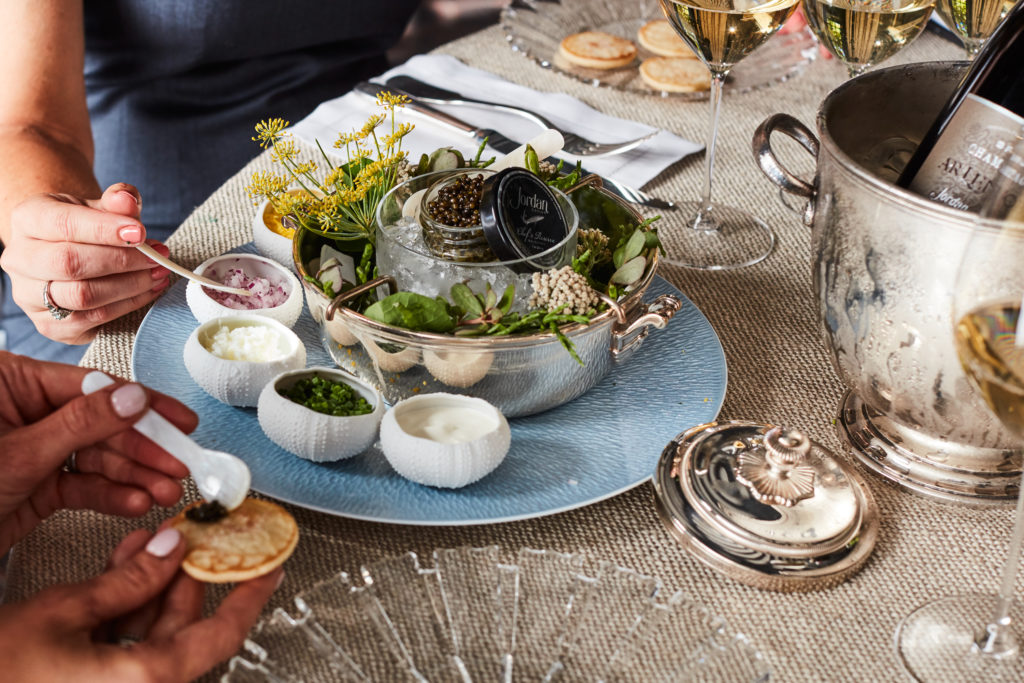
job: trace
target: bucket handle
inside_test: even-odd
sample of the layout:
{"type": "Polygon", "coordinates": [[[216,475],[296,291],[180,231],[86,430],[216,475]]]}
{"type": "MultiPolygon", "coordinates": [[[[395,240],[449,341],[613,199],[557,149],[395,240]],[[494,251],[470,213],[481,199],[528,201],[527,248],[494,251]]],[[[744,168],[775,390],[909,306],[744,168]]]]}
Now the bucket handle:
{"type": "Polygon", "coordinates": [[[783,190],[806,199],[808,203],[803,214],[804,223],[809,226],[814,222],[814,200],[817,192],[813,184],[800,178],[786,168],[779,162],[771,144],[771,133],[778,131],[792,138],[817,159],[820,147],[819,142],[812,131],[791,115],[781,113],[772,115],[763,121],[755,131],[752,144],[753,153],[762,171],[769,179],[783,190]]]}

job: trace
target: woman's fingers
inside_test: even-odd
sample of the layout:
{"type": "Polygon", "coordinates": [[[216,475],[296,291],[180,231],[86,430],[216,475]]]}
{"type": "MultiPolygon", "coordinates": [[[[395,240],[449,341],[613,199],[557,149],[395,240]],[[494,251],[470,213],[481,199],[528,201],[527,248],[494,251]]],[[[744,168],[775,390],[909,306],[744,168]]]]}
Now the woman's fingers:
{"type": "Polygon", "coordinates": [[[116,483],[96,474],[83,474],[61,473],[57,483],[60,507],[70,509],[87,509],[106,514],[127,517],[140,517],[151,509],[154,501],[151,495],[144,489],[116,483]]]}
{"type": "Polygon", "coordinates": [[[134,245],[143,241],[146,236],[145,226],[134,216],[102,210],[98,207],[111,203],[126,205],[126,201],[112,193],[105,193],[98,202],[86,202],[70,196],[45,194],[32,196],[17,205],[11,213],[11,223],[18,228],[19,235],[32,239],[49,242],[71,242],[98,245],[119,246],[134,245]]]}
{"type": "Polygon", "coordinates": [[[17,264],[4,264],[7,270],[41,281],[53,281],[57,282],[80,281],[128,272],[146,272],[157,265],[138,250],[124,245],[114,246],[79,242],[32,239],[19,241],[16,247],[20,252],[17,264]]]}
{"type": "Polygon", "coordinates": [[[133,612],[162,593],[176,574],[185,552],[185,545],[179,532],[172,528],[166,528],[151,538],[143,549],[122,564],[88,581],[56,589],[64,599],[64,620],[69,628],[84,628],[90,631],[103,623],[133,612]]]}
{"type": "Polygon", "coordinates": [[[29,483],[41,479],[61,466],[71,452],[99,443],[116,434],[131,429],[134,422],[149,407],[149,395],[140,384],[130,383],[74,398],[50,413],[31,423],[8,432],[1,437],[2,450],[7,456],[0,461],[0,468],[12,481],[29,483]]]}
{"type": "Polygon", "coordinates": [[[136,187],[127,183],[115,183],[107,188],[99,200],[90,200],[86,202],[89,206],[121,215],[138,218],[141,212],[142,201],[141,195],[136,187]]]}
{"type": "MultiPolygon", "coordinates": [[[[80,280],[50,280],[47,291],[52,304],[75,312],[84,312],[98,309],[151,292],[158,292],[168,287],[170,271],[165,268],[159,266],[150,269],[120,273],[80,280]]],[[[34,308],[49,313],[44,304],[42,293],[47,281],[34,278],[23,277],[12,283],[12,298],[24,309],[34,308]]]]}
{"type": "Polygon", "coordinates": [[[223,601],[211,617],[191,624],[180,631],[169,641],[151,640],[134,649],[149,665],[157,670],[176,673],[171,679],[192,680],[236,653],[250,629],[259,617],[264,605],[284,577],[280,568],[267,575],[239,584],[223,601]]]}
{"type": "Polygon", "coordinates": [[[148,629],[148,639],[154,641],[171,640],[181,631],[201,618],[202,608],[206,586],[181,571],[174,580],[164,595],[160,611],[148,629]]]}
{"type": "Polygon", "coordinates": [[[141,465],[133,459],[107,448],[94,447],[77,452],[76,465],[79,472],[87,474],[98,474],[115,483],[126,485],[147,491],[155,502],[165,508],[177,503],[183,492],[181,485],[178,481],[162,473],[141,465]]]}

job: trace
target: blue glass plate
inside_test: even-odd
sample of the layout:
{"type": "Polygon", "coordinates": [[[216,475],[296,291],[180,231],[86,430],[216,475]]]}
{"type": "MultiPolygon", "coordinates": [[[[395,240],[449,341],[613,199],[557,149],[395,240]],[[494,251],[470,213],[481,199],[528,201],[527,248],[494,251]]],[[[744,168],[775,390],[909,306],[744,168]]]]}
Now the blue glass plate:
{"type": "MultiPolygon", "coordinates": [[[[208,396],[190,377],[181,360],[184,343],[197,324],[185,301],[185,280],[179,281],[152,307],[139,328],[132,357],[134,379],[184,402],[201,417],[193,437],[203,446],[236,454],[252,468],[252,489],[282,501],[336,515],[372,521],[416,525],[470,525],[520,520],[566,511],[606,499],[649,480],[665,444],[684,429],[715,419],[723,402],[727,381],[726,362],[719,339],[704,315],[670,283],[657,277],[646,294],[649,300],[665,292],[678,296],[684,305],[664,330],[654,330],[635,354],[580,399],[540,414],[511,420],[512,446],[508,456],[495,471],[472,485],[456,490],[435,489],[413,483],[394,473],[377,446],[353,458],[334,463],[318,464],[295,457],[268,440],[259,426],[255,408],[235,408],[208,396]]],[[[294,329],[307,346],[308,365],[334,365],[320,343],[319,329],[305,309],[294,329]]]]}

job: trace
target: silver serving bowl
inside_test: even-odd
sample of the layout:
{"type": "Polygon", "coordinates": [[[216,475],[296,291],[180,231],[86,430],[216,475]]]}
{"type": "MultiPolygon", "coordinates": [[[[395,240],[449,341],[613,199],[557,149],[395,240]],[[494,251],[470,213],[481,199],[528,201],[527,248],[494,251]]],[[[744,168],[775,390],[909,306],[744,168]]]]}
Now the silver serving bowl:
{"type": "MultiPolygon", "coordinates": [[[[593,318],[589,325],[578,324],[561,328],[574,345],[582,365],[572,358],[554,334],[544,333],[498,337],[464,337],[412,331],[376,322],[344,306],[346,302],[371,288],[395,285],[391,277],[383,277],[337,296],[333,301],[304,279],[327,238],[300,229],[293,242],[293,260],[304,285],[311,315],[320,324],[322,343],[337,365],[376,386],[389,404],[416,394],[441,391],[481,397],[497,406],[507,417],[530,415],[571,401],[590,389],[620,362],[626,360],[648,334],[650,327],[663,328],[682,304],[677,298],[663,294],[648,305],[642,299],[656,272],[657,256],[652,261],[639,284],[613,306],[593,318]]],[[[607,229],[617,225],[638,223],[642,217],[626,203],[599,187],[585,186],[569,195],[580,215],[580,227],[607,229]]]]}
{"type": "Polygon", "coordinates": [[[911,64],[877,70],[848,81],[825,98],[817,114],[817,135],[791,116],[779,113],[765,120],[755,134],[754,149],[764,173],[786,191],[807,200],[803,221],[811,228],[813,280],[823,332],[836,372],[849,389],[839,409],[839,434],[864,465],[916,492],[945,501],[973,505],[1005,504],[1016,500],[1021,473],[1021,453],[1013,437],[998,423],[969,384],[960,367],[953,341],[951,313],[952,291],[960,257],[977,217],[925,199],[892,184],[963,74],[965,62],[911,64]],[[792,137],[818,159],[814,182],[804,181],[783,167],[770,146],[773,131],[792,137]]]}

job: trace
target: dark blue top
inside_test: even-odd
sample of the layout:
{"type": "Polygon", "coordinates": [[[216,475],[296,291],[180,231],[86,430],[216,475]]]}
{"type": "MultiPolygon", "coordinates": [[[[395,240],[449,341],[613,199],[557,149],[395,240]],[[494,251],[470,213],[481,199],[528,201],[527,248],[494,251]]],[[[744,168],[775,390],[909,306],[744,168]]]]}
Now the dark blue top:
{"type": "MultiPolygon", "coordinates": [[[[296,123],[324,100],[344,94],[353,83],[385,70],[384,53],[399,37],[419,0],[85,0],[85,78],[95,144],[95,172],[101,188],[120,181],[134,183],[143,195],[143,221],[150,237],[165,239],[195,207],[261,151],[251,139],[255,122],[277,116],[296,123]]],[[[23,314],[18,322],[7,284],[3,311],[8,350],[75,363],[85,348],[53,344],[38,334],[23,314]]]]}

